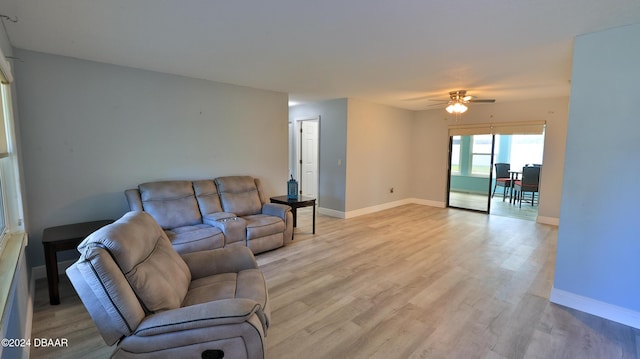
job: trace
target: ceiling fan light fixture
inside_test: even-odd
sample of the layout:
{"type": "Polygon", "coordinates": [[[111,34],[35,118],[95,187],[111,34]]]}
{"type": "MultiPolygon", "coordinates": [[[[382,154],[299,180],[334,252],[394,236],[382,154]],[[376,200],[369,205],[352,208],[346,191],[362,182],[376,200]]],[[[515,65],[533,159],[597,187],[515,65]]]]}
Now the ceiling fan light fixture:
{"type": "Polygon", "coordinates": [[[467,111],[468,107],[466,106],[462,103],[458,102],[453,102],[455,103],[451,103],[446,107],[446,111],[451,114],[455,113],[456,114],[461,114],[467,111]]]}

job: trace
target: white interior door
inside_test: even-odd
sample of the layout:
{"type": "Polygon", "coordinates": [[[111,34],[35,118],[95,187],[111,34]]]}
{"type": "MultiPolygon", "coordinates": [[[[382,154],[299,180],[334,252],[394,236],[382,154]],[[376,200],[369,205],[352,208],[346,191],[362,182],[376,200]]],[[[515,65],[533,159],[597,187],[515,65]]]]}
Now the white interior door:
{"type": "Polygon", "coordinates": [[[306,196],[317,198],[318,188],[318,164],[319,158],[318,154],[319,134],[319,121],[315,119],[313,120],[306,120],[300,121],[300,129],[299,154],[300,174],[299,178],[300,182],[300,194],[306,196]]]}

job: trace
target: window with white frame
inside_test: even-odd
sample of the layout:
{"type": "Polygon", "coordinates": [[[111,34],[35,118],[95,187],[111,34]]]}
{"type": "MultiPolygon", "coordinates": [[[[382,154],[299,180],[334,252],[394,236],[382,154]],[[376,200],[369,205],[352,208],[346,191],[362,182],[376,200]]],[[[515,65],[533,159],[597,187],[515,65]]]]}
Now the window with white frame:
{"type": "Polygon", "coordinates": [[[527,135],[513,135],[511,145],[511,169],[519,169],[526,165],[535,164],[542,164],[544,148],[544,135],[540,134],[531,134],[527,135]]]}
{"type": "Polygon", "coordinates": [[[24,231],[24,227],[22,211],[22,198],[19,177],[17,156],[15,142],[15,136],[11,106],[11,89],[10,85],[3,82],[0,86],[0,186],[0,244],[4,245],[2,242],[7,233],[21,232],[24,231]]]}
{"type": "Polygon", "coordinates": [[[461,164],[461,136],[452,136],[451,157],[451,173],[456,174],[461,173],[460,162],[461,164]]]}
{"type": "Polygon", "coordinates": [[[5,187],[6,180],[5,179],[5,168],[7,165],[9,154],[7,146],[6,135],[7,133],[6,128],[7,118],[4,104],[6,87],[9,85],[2,84],[0,87],[1,94],[0,99],[1,120],[0,125],[2,125],[2,129],[0,129],[0,206],[0,238],[4,239],[7,228],[7,220],[5,206],[6,202],[5,187]]]}
{"type": "Polygon", "coordinates": [[[491,169],[491,159],[493,135],[473,135],[471,143],[471,174],[477,176],[489,176],[491,169]]]}

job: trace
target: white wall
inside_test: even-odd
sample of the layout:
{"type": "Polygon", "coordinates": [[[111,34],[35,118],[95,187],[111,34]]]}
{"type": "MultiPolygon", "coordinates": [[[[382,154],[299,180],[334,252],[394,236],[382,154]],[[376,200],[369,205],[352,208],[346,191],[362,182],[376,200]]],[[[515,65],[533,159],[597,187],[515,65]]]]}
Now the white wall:
{"type": "Polygon", "coordinates": [[[293,106],[289,110],[289,118],[291,122],[298,120],[316,118],[320,117],[319,172],[318,204],[321,209],[326,209],[337,212],[343,212],[345,208],[346,176],[347,106],[347,99],[337,99],[293,106]]]}
{"type": "Polygon", "coordinates": [[[290,121],[320,117],[320,170],[319,207],[327,214],[340,217],[363,213],[371,208],[411,197],[411,153],[410,140],[413,112],[355,99],[337,99],[292,106],[289,113],[290,121]],[[394,187],[394,194],[389,193],[390,187],[394,187]]]}
{"type": "Polygon", "coordinates": [[[405,202],[412,201],[435,206],[444,206],[446,202],[448,147],[448,126],[452,124],[533,121],[545,120],[547,124],[545,140],[544,169],[541,175],[541,187],[538,222],[557,224],[559,219],[569,98],[553,98],[474,106],[457,120],[442,109],[415,112],[355,99],[340,99],[290,107],[290,120],[321,116],[320,174],[322,184],[319,193],[320,206],[337,211],[332,215],[347,216],[363,214],[405,202]],[[337,161],[346,155],[345,169],[340,169],[337,161]],[[333,191],[331,198],[325,198],[326,191],[333,191]],[[389,193],[390,187],[394,187],[394,194],[389,193]],[[346,147],[346,153],[340,152],[346,147]]]}
{"type": "Polygon", "coordinates": [[[415,113],[411,142],[414,164],[412,176],[412,196],[418,199],[436,203],[440,206],[445,206],[447,194],[447,172],[449,139],[447,126],[453,122],[445,120],[446,111],[441,110],[420,111],[415,113]]]}
{"type": "Polygon", "coordinates": [[[640,24],[576,37],[574,45],[572,83],[561,212],[561,223],[559,228],[553,301],[589,312],[640,327],[640,232],[638,228],[640,193],[636,188],[640,173],[640,102],[638,98],[640,47],[636,46],[640,37],[640,24]],[[621,318],[613,318],[612,312],[622,312],[621,318]],[[583,308],[579,303],[588,303],[583,308]]]}
{"type": "Polygon", "coordinates": [[[415,168],[412,185],[414,197],[423,200],[446,203],[448,151],[448,125],[501,122],[536,121],[546,120],[546,125],[543,167],[540,185],[540,200],[538,215],[546,220],[557,221],[559,217],[564,163],[565,138],[567,132],[568,98],[556,98],[492,104],[486,105],[480,104],[472,105],[468,111],[457,119],[448,114],[442,109],[416,112],[412,134],[412,150],[414,158],[415,168]]]}
{"type": "Polygon", "coordinates": [[[411,188],[412,167],[416,160],[411,151],[411,137],[414,112],[355,99],[348,99],[347,131],[347,160],[348,166],[346,170],[346,199],[345,210],[348,212],[412,197],[411,188]],[[394,187],[394,193],[390,193],[390,187],[394,187]]]}
{"type": "Polygon", "coordinates": [[[123,191],[144,182],[171,179],[198,179],[229,175],[246,174],[261,178],[269,194],[281,193],[288,177],[287,150],[287,135],[288,99],[286,94],[128,68],[16,49],[15,54],[23,60],[16,65],[21,134],[28,209],[28,230],[31,234],[27,254],[33,266],[43,264],[41,239],[42,229],[51,226],[103,218],[118,218],[128,209],[123,191]]]}

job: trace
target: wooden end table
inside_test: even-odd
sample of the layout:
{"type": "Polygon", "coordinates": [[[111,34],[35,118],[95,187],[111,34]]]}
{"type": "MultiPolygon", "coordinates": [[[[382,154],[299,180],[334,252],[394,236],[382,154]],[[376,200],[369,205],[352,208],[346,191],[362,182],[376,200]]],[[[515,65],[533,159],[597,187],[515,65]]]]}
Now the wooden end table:
{"type": "Polygon", "coordinates": [[[291,207],[293,216],[293,227],[297,226],[297,208],[312,206],[313,208],[313,220],[312,233],[315,234],[316,211],[315,207],[316,199],[312,197],[303,196],[299,196],[295,198],[290,198],[286,195],[281,196],[270,197],[271,203],[275,203],[287,205],[291,207]]]}
{"type": "Polygon", "coordinates": [[[59,281],[57,257],[57,252],[65,250],[75,249],[86,237],[98,229],[113,222],[113,220],[100,220],[96,221],[86,222],[45,228],[43,232],[42,243],[44,247],[45,263],[46,267],[50,304],[55,305],[60,304],[58,285],[59,281]]]}

